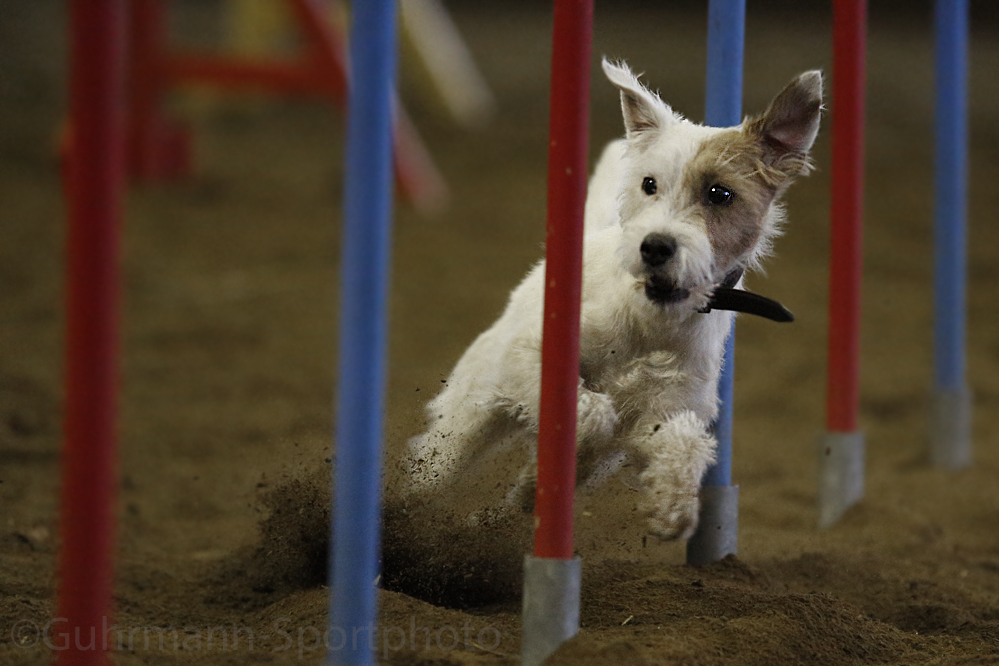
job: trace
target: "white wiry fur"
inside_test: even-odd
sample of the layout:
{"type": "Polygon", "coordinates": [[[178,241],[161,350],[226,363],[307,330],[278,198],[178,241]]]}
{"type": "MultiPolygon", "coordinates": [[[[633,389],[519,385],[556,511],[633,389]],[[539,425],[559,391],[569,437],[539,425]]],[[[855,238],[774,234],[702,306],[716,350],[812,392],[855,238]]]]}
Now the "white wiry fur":
{"type": "MultiPolygon", "coordinates": [[[[581,482],[606,475],[608,461],[628,457],[640,471],[641,492],[637,504],[653,533],[664,538],[688,537],[697,525],[699,484],[708,466],[714,462],[716,444],[707,426],[718,415],[717,387],[725,341],[734,315],[729,312],[700,313],[716,287],[735,269],[753,266],[769,246],[781,216],[778,199],[792,179],[808,169],[807,153],[818,130],[822,82],[818,72],[803,73],[777,96],[766,113],[735,128],[710,128],[684,120],[641,84],[626,66],[604,62],[604,72],[620,92],[627,136],[607,146],[591,180],[586,209],[577,420],[578,477],[581,482]],[[649,239],[666,237],[675,245],[666,261],[652,261],[643,249],[649,239]],[[714,184],[733,191],[731,202],[719,204],[707,198],[714,184]],[[655,180],[651,194],[644,181],[655,180]]],[[[467,472],[500,451],[518,456],[520,472],[505,473],[501,466],[486,471],[488,480],[506,489],[502,502],[486,510],[500,513],[513,507],[529,508],[533,502],[540,379],[545,264],[541,262],[513,291],[503,315],[465,351],[440,394],[428,404],[428,430],[410,441],[412,493],[430,493],[471,480],[467,472]]]]}

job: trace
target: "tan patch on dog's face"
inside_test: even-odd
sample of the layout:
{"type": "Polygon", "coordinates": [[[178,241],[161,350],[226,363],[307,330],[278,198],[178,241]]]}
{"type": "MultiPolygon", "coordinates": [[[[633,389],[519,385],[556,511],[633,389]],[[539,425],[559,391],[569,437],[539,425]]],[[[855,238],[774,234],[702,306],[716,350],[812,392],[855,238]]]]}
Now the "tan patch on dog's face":
{"type": "Polygon", "coordinates": [[[769,208],[789,179],[786,175],[771,168],[765,163],[766,152],[762,142],[738,129],[734,129],[716,135],[705,141],[696,156],[684,167],[683,190],[691,206],[701,211],[717,265],[727,270],[737,261],[751,253],[767,230],[769,208]],[[712,203],[708,196],[713,186],[732,192],[732,198],[726,203],[712,203]]]}

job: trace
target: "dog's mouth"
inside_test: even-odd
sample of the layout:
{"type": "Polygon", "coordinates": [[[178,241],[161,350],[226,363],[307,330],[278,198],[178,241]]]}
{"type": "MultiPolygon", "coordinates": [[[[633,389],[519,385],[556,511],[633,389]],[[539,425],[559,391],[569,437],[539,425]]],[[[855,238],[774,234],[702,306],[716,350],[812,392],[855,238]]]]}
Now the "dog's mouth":
{"type": "Polygon", "coordinates": [[[650,275],[645,282],[645,293],[648,299],[654,302],[662,305],[676,303],[683,301],[690,297],[690,290],[679,287],[673,280],[666,277],[655,275],[650,275]]]}

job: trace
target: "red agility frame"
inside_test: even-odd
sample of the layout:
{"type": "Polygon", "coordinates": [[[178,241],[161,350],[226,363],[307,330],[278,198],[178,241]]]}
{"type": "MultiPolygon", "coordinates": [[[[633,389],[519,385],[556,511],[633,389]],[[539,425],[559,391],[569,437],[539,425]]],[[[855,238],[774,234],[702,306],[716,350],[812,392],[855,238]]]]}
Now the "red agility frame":
{"type": "MultiPolygon", "coordinates": [[[[182,174],[189,168],[187,139],[180,130],[165,119],[162,110],[162,100],[167,90],[185,84],[196,83],[226,90],[262,90],[287,95],[311,95],[329,98],[341,113],[345,110],[349,88],[346,39],[341,30],[327,19],[325,9],[318,0],[285,0],[304,39],[305,45],[302,55],[295,59],[274,60],[234,58],[211,54],[177,53],[169,50],[166,42],[164,0],[131,0],[129,16],[130,52],[129,85],[129,171],[134,177],[144,180],[168,178],[182,174]]],[[[396,178],[404,196],[422,210],[431,210],[440,206],[447,196],[446,185],[400,102],[395,100],[394,160],[396,178]]]]}

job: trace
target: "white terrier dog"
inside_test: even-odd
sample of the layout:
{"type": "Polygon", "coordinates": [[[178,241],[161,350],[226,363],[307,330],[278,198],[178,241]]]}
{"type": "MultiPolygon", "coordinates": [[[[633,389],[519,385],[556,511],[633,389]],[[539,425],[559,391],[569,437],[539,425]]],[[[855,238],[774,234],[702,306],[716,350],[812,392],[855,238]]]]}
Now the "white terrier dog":
{"type": "MultiPolygon", "coordinates": [[[[822,99],[822,76],[817,70],[800,75],[776,96],[765,113],[734,128],[710,128],[685,120],[639,82],[627,67],[603,61],[604,74],[620,91],[626,137],[607,146],[590,182],[585,225],[577,436],[578,480],[602,478],[626,457],[640,472],[639,510],[648,518],[652,533],[664,538],[689,537],[697,526],[699,482],[715,456],[716,443],[708,427],[718,413],[717,388],[725,342],[736,309],[787,322],[791,315],[777,303],[740,289],[743,270],[755,267],[768,252],[784,215],[778,200],[794,178],[811,170],[808,153],[818,132],[822,99]]],[[[518,506],[528,510],[534,499],[545,265],[538,264],[512,293],[504,314],[465,351],[440,394],[428,404],[429,429],[410,441],[412,493],[437,492],[457,484],[495,485],[499,499],[484,511],[470,506],[469,521],[479,522],[518,506]]]]}

